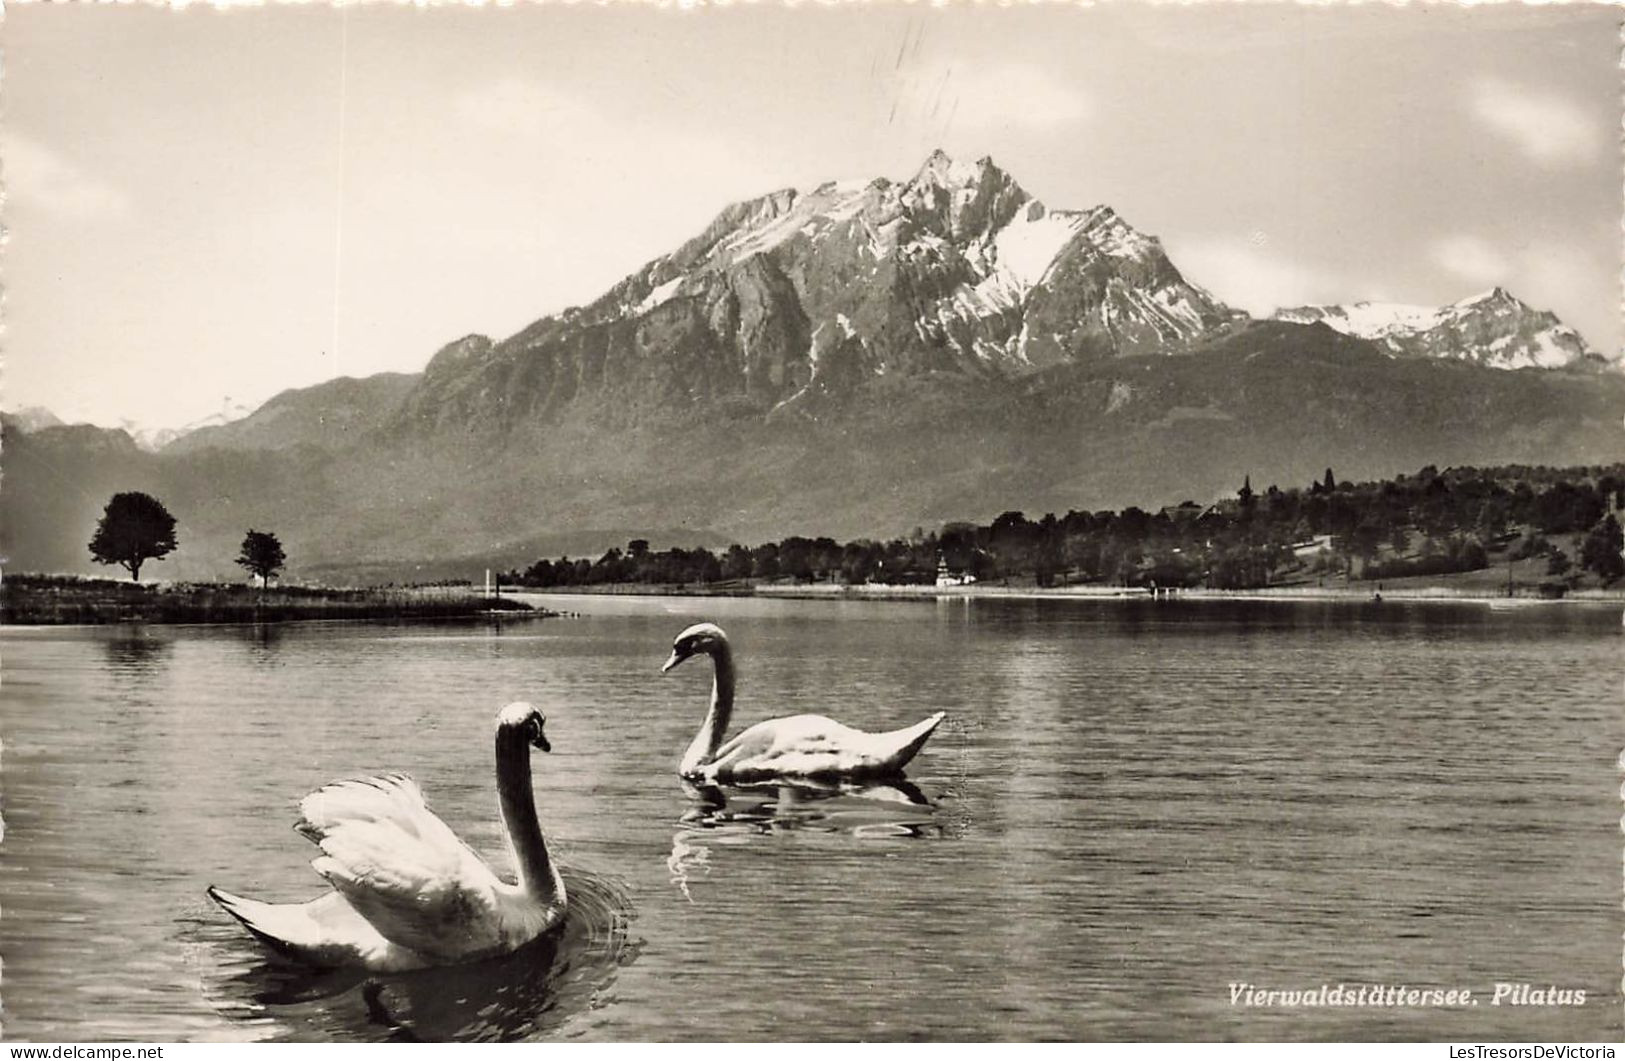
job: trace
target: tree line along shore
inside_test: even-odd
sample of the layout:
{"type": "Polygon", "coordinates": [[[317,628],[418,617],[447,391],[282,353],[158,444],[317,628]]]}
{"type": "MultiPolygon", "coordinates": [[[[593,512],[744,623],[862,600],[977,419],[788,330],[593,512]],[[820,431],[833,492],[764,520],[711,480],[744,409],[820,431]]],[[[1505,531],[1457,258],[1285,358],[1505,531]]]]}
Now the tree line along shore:
{"type": "MultiPolygon", "coordinates": [[[[1436,469],[1356,484],[1339,482],[1331,469],[1305,487],[1255,489],[1247,475],[1234,495],[1204,506],[1189,500],[1151,512],[1135,507],[1029,518],[1009,510],[987,524],[956,522],[884,541],[791,537],[750,548],[653,550],[645,539],[610,549],[596,559],[542,559],[498,577],[510,589],[716,594],[915,595],[946,588],[961,593],[1031,592],[1076,595],[1130,593],[1339,597],[1381,595],[1539,598],[1608,597],[1625,590],[1625,547],[1620,518],[1625,509],[1625,464],[1560,469],[1532,466],[1436,469]]],[[[333,588],[268,584],[288,562],[275,533],[249,529],[236,562],[260,585],[217,583],[145,585],[136,580],[142,565],[176,550],[175,521],[155,497],[120,493],[110,500],[89,546],[94,560],[128,569],[131,582],[52,575],[8,575],[0,585],[0,622],[19,624],[149,622],[270,622],[297,619],[396,619],[444,618],[534,610],[522,601],[477,591],[464,582],[412,587],[333,588]]]]}
{"type": "Polygon", "coordinates": [[[1553,599],[1625,588],[1620,512],[1625,509],[1625,464],[1590,467],[1427,468],[1386,480],[1342,483],[1332,471],[1304,487],[1255,489],[1246,475],[1234,496],[1204,506],[1191,500],[1159,509],[1054,513],[1033,521],[1020,511],[1006,511],[988,524],[957,522],[884,541],[791,537],[750,548],[654,550],[642,539],[592,558],[545,560],[503,574],[503,584],[535,589],[604,592],[647,590],[745,594],[815,586],[882,587],[992,587],[1036,590],[1255,593],[1287,595],[1372,595],[1389,586],[1404,591],[1553,599]]]}

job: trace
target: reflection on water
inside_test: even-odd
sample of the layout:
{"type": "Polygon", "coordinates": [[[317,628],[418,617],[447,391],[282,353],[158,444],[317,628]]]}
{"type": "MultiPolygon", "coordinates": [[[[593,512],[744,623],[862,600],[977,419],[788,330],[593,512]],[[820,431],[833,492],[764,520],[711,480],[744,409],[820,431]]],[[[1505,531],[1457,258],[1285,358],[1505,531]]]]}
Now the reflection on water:
{"type": "Polygon", "coordinates": [[[279,649],[288,627],[279,623],[253,623],[231,628],[232,632],[238,635],[248,650],[248,658],[255,664],[267,666],[280,666],[283,662],[279,649]]]}
{"type": "Polygon", "coordinates": [[[137,686],[161,678],[173,654],[173,640],[157,629],[135,625],[128,628],[117,628],[117,633],[101,642],[108,672],[112,679],[137,686]]]}
{"type": "Polygon", "coordinates": [[[817,778],[800,778],[722,786],[694,783],[682,778],[678,783],[694,804],[681,814],[667,862],[671,882],[692,902],[691,877],[710,871],[712,845],[734,846],[750,842],[752,838],[803,829],[847,834],[859,840],[887,837],[923,838],[944,836],[944,829],[933,817],[934,805],[918,787],[905,779],[856,782],[817,778]]]}
{"type": "Polygon", "coordinates": [[[395,974],[310,969],[288,961],[215,918],[192,925],[193,955],[203,993],[217,1012],[256,1040],[451,1041],[492,1042],[529,1041],[557,1031],[576,1015],[606,1001],[619,969],[637,959],[638,944],[630,938],[633,907],[627,889],[608,877],[568,869],[563,873],[571,910],[563,927],[511,954],[484,962],[395,974]]]}
{"type": "Polygon", "coordinates": [[[553,602],[582,617],[503,626],[337,624],[3,630],[4,843],[0,850],[6,1037],[16,1040],[696,1039],[1609,1039],[1619,1033],[1619,897],[1620,613],[1580,606],[1504,609],[1467,605],[971,600],[948,604],[600,598],[553,602]],[[302,795],[337,778],[399,770],[413,775],[436,813],[501,873],[510,873],[490,762],[493,712],[518,698],[545,710],[555,753],[535,758],[537,811],[576,905],[563,935],[502,961],[393,977],[326,977],[280,965],[203,895],[210,882],[274,902],[308,898],[320,884],[289,828],[302,795]],[[943,709],[949,717],[908,769],[909,785],[862,789],[772,785],[684,791],[675,766],[697,723],[695,691],[654,676],[676,631],[703,618],[728,628],[741,672],[740,722],[814,711],[875,731],[943,709]],[[1586,990],[1585,1006],[1282,1010],[1232,1006],[1230,981],[1283,990],[1344,982],[1468,988],[1485,1000],[1498,980],[1586,990]],[[749,989],[698,992],[698,978],[749,989]]]}

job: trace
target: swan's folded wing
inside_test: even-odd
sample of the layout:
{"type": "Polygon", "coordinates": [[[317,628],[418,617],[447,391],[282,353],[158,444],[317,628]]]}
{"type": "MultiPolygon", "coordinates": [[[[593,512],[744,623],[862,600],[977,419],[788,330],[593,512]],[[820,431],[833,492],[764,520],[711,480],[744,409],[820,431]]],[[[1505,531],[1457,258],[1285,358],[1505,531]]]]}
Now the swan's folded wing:
{"type": "Polygon", "coordinates": [[[822,749],[832,744],[831,731],[847,729],[824,716],[805,714],[765,720],[745,729],[720,746],[713,757],[713,762],[767,761],[788,754],[822,749]]]}
{"type": "Polygon", "coordinates": [[[807,714],[770,719],[751,726],[720,746],[706,768],[713,771],[757,770],[771,772],[789,765],[792,772],[803,766],[813,770],[830,768],[841,746],[841,735],[856,732],[823,716],[807,714]]]}
{"type": "Polygon", "coordinates": [[[485,951],[501,943],[498,894],[501,884],[492,872],[426,805],[416,784],[401,774],[340,782],[314,792],[300,804],[304,818],[296,827],[324,852],[311,865],[387,939],[435,961],[453,961],[485,951]]]}

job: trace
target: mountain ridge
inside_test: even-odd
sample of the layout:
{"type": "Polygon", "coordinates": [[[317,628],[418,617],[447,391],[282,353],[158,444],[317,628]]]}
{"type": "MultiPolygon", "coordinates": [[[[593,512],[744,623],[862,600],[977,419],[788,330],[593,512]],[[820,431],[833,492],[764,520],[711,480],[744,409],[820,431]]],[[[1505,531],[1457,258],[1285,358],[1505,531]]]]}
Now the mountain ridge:
{"type": "Polygon", "coordinates": [[[1297,323],[1321,322],[1343,333],[1376,341],[1395,357],[1428,357],[1469,361],[1493,368],[1605,368],[1617,371],[1625,370],[1620,362],[1607,360],[1590,348],[1577,332],[1548,311],[1535,310],[1499,286],[1442,307],[1370,302],[1296,307],[1276,310],[1272,318],[1297,323]]]}

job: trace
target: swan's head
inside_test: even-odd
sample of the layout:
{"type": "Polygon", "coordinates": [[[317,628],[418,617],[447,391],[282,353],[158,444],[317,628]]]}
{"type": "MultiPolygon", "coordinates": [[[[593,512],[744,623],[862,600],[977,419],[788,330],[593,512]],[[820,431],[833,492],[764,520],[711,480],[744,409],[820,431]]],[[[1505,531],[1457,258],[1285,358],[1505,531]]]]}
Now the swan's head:
{"type": "Polygon", "coordinates": [[[518,735],[543,752],[551,752],[551,746],[545,734],[545,716],[540,709],[527,702],[513,702],[504,707],[499,713],[497,721],[499,731],[518,735]]]}
{"type": "Polygon", "coordinates": [[[661,669],[661,673],[666,673],[693,655],[704,653],[714,653],[726,646],[727,639],[720,627],[708,622],[702,622],[686,629],[680,633],[674,641],[671,655],[661,669]]]}

